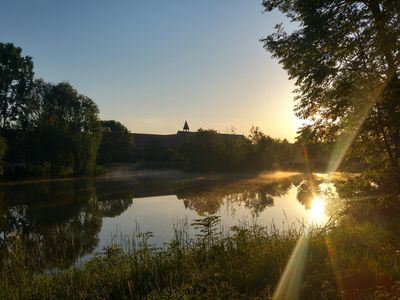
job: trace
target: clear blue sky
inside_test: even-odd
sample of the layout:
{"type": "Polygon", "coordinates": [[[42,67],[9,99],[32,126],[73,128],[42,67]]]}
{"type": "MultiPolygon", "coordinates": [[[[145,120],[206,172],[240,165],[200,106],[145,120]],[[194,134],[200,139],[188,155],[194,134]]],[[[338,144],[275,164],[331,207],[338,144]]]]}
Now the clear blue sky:
{"type": "Polygon", "coordinates": [[[233,126],[238,133],[247,133],[252,125],[257,125],[270,136],[292,139],[300,122],[293,115],[293,83],[288,80],[286,72],[263,48],[259,39],[271,33],[275,24],[287,21],[278,13],[262,14],[261,0],[172,0],[168,1],[128,0],[123,1],[87,0],[62,1],[52,0],[3,1],[0,13],[0,41],[13,43],[23,48],[23,54],[33,56],[36,76],[51,82],[69,81],[78,91],[92,98],[99,106],[101,119],[117,119],[134,132],[173,133],[180,129],[186,119],[192,130],[199,128],[212,128],[222,132],[233,126]]]}

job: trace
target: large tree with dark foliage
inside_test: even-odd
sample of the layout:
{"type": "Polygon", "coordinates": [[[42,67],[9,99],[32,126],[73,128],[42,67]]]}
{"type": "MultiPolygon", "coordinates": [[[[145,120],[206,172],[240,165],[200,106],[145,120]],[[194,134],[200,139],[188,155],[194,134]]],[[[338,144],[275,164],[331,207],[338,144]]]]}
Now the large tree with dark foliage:
{"type": "Polygon", "coordinates": [[[0,160],[7,147],[6,160],[12,167],[11,175],[32,175],[57,176],[70,173],[79,174],[90,174],[94,171],[98,147],[101,139],[101,128],[98,116],[99,112],[95,103],[87,97],[78,93],[69,83],[50,84],[40,80],[34,80],[33,65],[31,57],[22,55],[22,50],[12,44],[6,44],[0,43],[0,124],[1,134],[5,137],[6,143],[0,143],[0,160]]]}
{"type": "Polygon", "coordinates": [[[69,83],[64,82],[54,85],[47,83],[48,87],[39,91],[45,93],[38,98],[42,101],[39,103],[40,109],[37,120],[31,120],[37,124],[30,133],[31,136],[37,136],[37,141],[33,140],[33,144],[39,144],[40,148],[35,155],[43,160],[39,164],[49,163],[51,175],[55,176],[64,168],[72,167],[74,174],[90,174],[94,171],[97,153],[101,138],[101,125],[98,116],[99,112],[95,103],[90,98],[79,94],[69,83]]]}
{"type": "Polygon", "coordinates": [[[102,164],[116,162],[125,162],[132,161],[133,157],[133,136],[125,126],[119,122],[112,120],[107,121],[101,121],[103,135],[99,150],[97,161],[102,164]]]}
{"type": "Polygon", "coordinates": [[[305,130],[312,131],[312,137],[319,140],[337,142],[334,159],[337,166],[351,142],[367,162],[388,173],[400,175],[400,13],[400,0],[367,0],[363,1],[341,0],[266,0],[262,3],[267,11],[278,9],[299,26],[292,32],[286,33],[282,25],[277,25],[275,33],[263,39],[265,46],[280,62],[288,72],[291,78],[296,80],[297,103],[296,112],[299,117],[310,120],[311,124],[306,126],[305,130]]]}
{"type": "Polygon", "coordinates": [[[23,116],[29,108],[28,96],[32,87],[34,74],[32,58],[28,56],[22,56],[22,49],[13,45],[12,43],[0,43],[0,120],[2,128],[8,128],[16,122],[23,122],[23,116]]]}
{"type": "MultiPolygon", "coordinates": [[[[12,43],[0,43],[0,121],[1,135],[4,135],[6,130],[10,129],[12,127],[20,127],[25,125],[26,121],[24,117],[31,108],[31,101],[28,100],[30,91],[32,89],[34,72],[33,71],[33,63],[31,57],[27,56],[22,56],[22,49],[13,45],[12,43]]],[[[3,159],[6,153],[6,140],[0,136],[0,173],[3,174],[3,159]]]]}

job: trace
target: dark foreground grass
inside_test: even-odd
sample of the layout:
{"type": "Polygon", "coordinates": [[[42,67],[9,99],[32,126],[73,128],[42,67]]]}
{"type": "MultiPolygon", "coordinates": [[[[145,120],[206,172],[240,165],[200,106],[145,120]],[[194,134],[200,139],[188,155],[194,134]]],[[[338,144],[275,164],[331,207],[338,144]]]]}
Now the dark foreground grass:
{"type": "MultiPolygon", "coordinates": [[[[134,247],[129,251],[124,251],[115,246],[109,246],[104,251],[80,267],[72,267],[66,270],[41,271],[35,270],[31,265],[32,258],[27,256],[18,239],[11,246],[9,255],[4,258],[0,275],[0,299],[267,299],[271,297],[293,249],[303,230],[290,229],[280,232],[273,228],[251,227],[234,228],[230,235],[215,231],[215,219],[208,218],[198,222],[197,226],[201,228],[202,235],[194,241],[187,241],[182,233],[164,249],[154,249],[147,242],[148,234],[141,234],[134,247]]],[[[304,299],[362,299],[393,298],[400,297],[400,250],[399,237],[385,226],[344,218],[339,226],[325,230],[315,230],[309,234],[310,243],[306,265],[300,288],[300,297],[304,299]]]]}

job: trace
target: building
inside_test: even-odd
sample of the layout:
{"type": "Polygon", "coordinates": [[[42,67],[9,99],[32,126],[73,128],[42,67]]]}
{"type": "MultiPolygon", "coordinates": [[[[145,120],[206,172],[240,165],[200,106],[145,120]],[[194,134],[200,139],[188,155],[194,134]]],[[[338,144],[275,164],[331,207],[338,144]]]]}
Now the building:
{"type": "MultiPolygon", "coordinates": [[[[164,148],[174,148],[185,138],[189,135],[196,133],[189,131],[189,126],[186,120],[182,131],[178,131],[176,134],[169,134],[165,135],[157,134],[133,133],[133,138],[135,147],[137,151],[141,151],[145,150],[147,146],[155,145],[160,146],[164,148]]],[[[230,134],[219,134],[227,139],[235,139],[239,138],[240,139],[244,138],[244,135],[230,134]]]]}

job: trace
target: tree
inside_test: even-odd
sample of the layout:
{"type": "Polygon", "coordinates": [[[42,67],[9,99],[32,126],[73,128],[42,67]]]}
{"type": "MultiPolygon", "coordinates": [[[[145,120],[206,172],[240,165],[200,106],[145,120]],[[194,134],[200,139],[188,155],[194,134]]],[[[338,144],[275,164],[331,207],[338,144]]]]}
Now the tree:
{"type": "Polygon", "coordinates": [[[252,164],[254,168],[259,169],[271,169],[276,162],[277,164],[277,158],[279,153],[277,147],[276,148],[277,141],[270,137],[266,135],[257,127],[252,126],[250,133],[249,138],[252,144],[252,164]]]}
{"type": "Polygon", "coordinates": [[[30,92],[32,86],[34,73],[33,70],[33,63],[31,57],[21,55],[22,49],[13,45],[12,43],[0,43],[0,120],[1,128],[8,128],[16,122],[18,122],[22,116],[29,108],[29,101],[25,101],[30,92]]]}
{"type": "Polygon", "coordinates": [[[206,171],[217,170],[221,169],[223,167],[224,151],[224,144],[223,140],[219,134],[214,130],[209,130],[199,129],[198,131],[192,134],[186,138],[183,145],[181,146],[184,158],[189,164],[189,165],[197,170],[202,170],[206,171]]]}
{"type": "Polygon", "coordinates": [[[72,135],[72,131],[77,132],[78,128],[73,128],[74,112],[78,107],[78,93],[67,83],[61,83],[56,85],[51,85],[44,96],[41,111],[35,132],[38,137],[38,141],[34,141],[34,143],[39,142],[42,147],[40,154],[42,158],[39,164],[49,164],[51,176],[58,176],[63,169],[68,169],[73,163],[73,152],[78,146],[72,135]]]}
{"type": "MultiPolygon", "coordinates": [[[[31,109],[30,105],[30,101],[24,101],[28,94],[29,95],[33,80],[33,63],[31,57],[21,55],[22,49],[10,43],[0,43],[0,127],[2,132],[2,136],[7,137],[7,136],[11,127],[19,127],[23,122],[25,113],[31,109]]],[[[3,160],[6,153],[6,149],[11,147],[6,147],[7,141],[1,137],[0,140],[0,164],[1,174],[3,174],[3,160]]]]}
{"type": "Polygon", "coordinates": [[[346,0],[264,0],[263,4],[267,12],[277,8],[299,27],[291,33],[286,33],[282,25],[277,25],[276,32],[263,40],[265,46],[280,62],[287,71],[291,79],[296,79],[296,114],[300,117],[311,121],[309,128],[317,139],[324,141],[336,141],[331,171],[337,167],[351,143],[363,151],[365,157],[370,163],[400,175],[400,50],[400,28],[399,24],[400,2],[396,0],[366,0],[362,1],[346,0]]]}
{"type": "Polygon", "coordinates": [[[44,99],[43,109],[40,124],[44,128],[48,128],[47,132],[51,135],[57,135],[53,141],[52,145],[49,145],[52,165],[70,165],[72,161],[73,170],[75,174],[90,174],[94,171],[97,153],[101,138],[101,125],[98,117],[99,111],[95,103],[88,97],[78,94],[76,90],[67,82],[62,82],[52,87],[47,95],[44,99]]]}
{"type": "Polygon", "coordinates": [[[73,127],[72,134],[75,140],[73,153],[74,161],[74,174],[93,174],[95,169],[98,150],[102,137],[102,129],[99,117],[99,110],[97,106],[89,97],[82,95],[78,95],[77,100],[77,105],[76,109],[73,113],[73,127]]]}
{"type": "MultiPolygon", "coordinates": [[[[57,176],[64,173],[86,174],[90,174],[94,171],[97,153],[101,138],[101,128],[98,116],[99,111],[95,103],[89,98],[80,94],[67,82],[56,84],[47,83],[42,80],[34,80],[33,63],[31,57],[21,55],[22,49],[11,44],[0,43],[0,123],[1,135],[5,138],[7,145],[6,160],[16,166],[12,171],[13,175],[47,175],[57,176]]],[[[0,139],[0,160],[2,160],[6,148],[4,143],[0,139]]]]}
{"type": "Polygon", "coordinates": [[[3,175],[4,171],[4,158],[7,148],[7,146],[5,140],[0,135],[0,175],[3,175]]]}
{"type": "Polygon", "coordinates": [[[248,167],[247,164],[249,158],[251,147],[251,142],[242,135],[235,135],[234,127],[232,128],[230,134],[221,135],[224,145],[224,152],[223,156],[225,165],[224,168],[228,170],[242,170],[248,167]]]}
{"type": "Polygon", "coordinates": [[[102,164],[106,163],[117,162],[125,162],[132,161],[133,157],[133,139],[132,135],[129,131],[124,125],[119,122],[112,120],[108,121],[101,121],[103,135],[99,150],[97,161],[102,164]]]}
{"type": "Polygon", "coordinates": [[[46,175],[57,176],[71,169],[74,174],[92,174],[94,170],[99,145],[101,138],[101,127],[98,116],[99,112],[97,106],[90,98],[79,94],[69,83],[65,82],[57,84],[44,84],[40,81],[36,81],[39,85],[38,92],[35,96],[39,109],[36,117],[29,120],[32,128],[28,131],[18,132],[18,134],[24,136],[24,144],[29,145],[22,154],[23,159],[32,170],[40,175],[46,175]]]}

